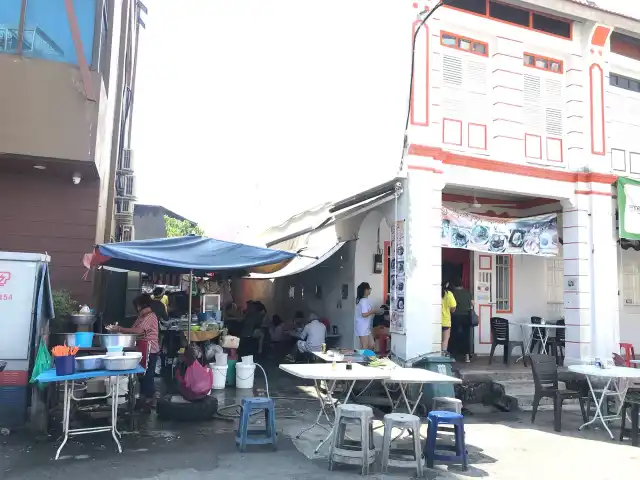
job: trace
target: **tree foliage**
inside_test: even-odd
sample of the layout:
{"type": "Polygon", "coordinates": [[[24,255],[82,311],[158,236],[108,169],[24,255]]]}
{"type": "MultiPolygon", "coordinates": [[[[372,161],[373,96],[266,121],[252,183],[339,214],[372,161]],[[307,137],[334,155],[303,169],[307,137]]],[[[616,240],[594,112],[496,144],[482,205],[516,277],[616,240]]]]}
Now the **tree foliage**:
{"type": "Polygon", "coordinates": [[[187,220],[179,220],[166,215],[164,217],[166,236],[169,237],[179,237],[194,234],[194,235],[203,236],[205,232],[198,225],[187,220]]]}

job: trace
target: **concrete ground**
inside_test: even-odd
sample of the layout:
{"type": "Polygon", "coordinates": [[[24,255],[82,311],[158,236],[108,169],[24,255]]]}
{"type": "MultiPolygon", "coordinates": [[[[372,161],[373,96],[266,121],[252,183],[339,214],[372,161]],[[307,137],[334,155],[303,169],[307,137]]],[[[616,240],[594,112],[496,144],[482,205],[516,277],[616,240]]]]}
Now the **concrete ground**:
{"type": "MultiPolygon", "coordinates": [[[[281,478],[310,480],[332,478],[339,480],[359,477],[359,468],[346,466],[329,473],[326,460],[327,446],[314,456],[313,450],[325,432],[317,427],[296,440],[294,436],[315,419],[319,407],[309,385],[298,386],[295,380],[269,372],[271,396],[276,397],[279,437],[277,453],[257,446],[242,454],[235,449],[232,421],[219,419],[200,424],[182,424],[158,421],[154,415],[139,424],[139,432],[124,435],[122,442],[124,453],[118,456],[108,433],[71,439],[58,461],[52,460],[57,444],[54,439],[32,437],[18,431],[0,439],[0,479],[60,479],[88,477],[92,480],[149,479],[207,479],[211,478],[260,479],[281,478]]],[[[503,413],[487,407],[472,408],[466,418],[467,443],[470,456],[470,469],[464,473],[456,466],[437,465],[435,470],[426,469],[426,479],[463,479],[484,477],[503,480],[553,478],[610,480],[626,477],[640,465],[640,449],[631,447],[628,439],[623,443],[609,439],[605,431],[596,428],[579,433],[580,416],[577,410],[570,409],[564,413],[562,434],[554,432],[552,426],[552,411],[540,411],[535,425],[531,425],[529,412],[503,413]]],[[[416,475],[409,470],[394,470],[383,476],[376,465],[370,478],[411,478],[416,475]]],[[[228,389],[219,395],[220,405],[236,403],[236,391],[228,389]]],[[[382,430],[376,430],[376,445],[380,444],[382,430]]]]}

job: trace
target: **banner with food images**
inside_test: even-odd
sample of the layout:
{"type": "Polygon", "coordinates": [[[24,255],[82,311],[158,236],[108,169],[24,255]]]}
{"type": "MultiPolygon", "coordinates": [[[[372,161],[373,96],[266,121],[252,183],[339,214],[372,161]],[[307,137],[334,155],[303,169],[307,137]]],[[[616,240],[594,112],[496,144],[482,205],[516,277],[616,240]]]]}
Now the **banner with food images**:
{"type": "Polygon", "coordinates": [[[390,291],[391,295],[390,302],[390,331],[395,333],[405,334],[404,320],[405,300],[405,220],[399,220],[392,227],[392,232],[390,276],[390,291]]]}
{"type": "Polygon", "coordinates": [[[523,254],[541,256],[556,256],[559,252],[559,240],[556,213],[520,218],[510,218],[488,217],[461,211],[454,210],[443,206],[442,211],[441,238],[441,247],[456,248],[499,254],[523,254]]]}

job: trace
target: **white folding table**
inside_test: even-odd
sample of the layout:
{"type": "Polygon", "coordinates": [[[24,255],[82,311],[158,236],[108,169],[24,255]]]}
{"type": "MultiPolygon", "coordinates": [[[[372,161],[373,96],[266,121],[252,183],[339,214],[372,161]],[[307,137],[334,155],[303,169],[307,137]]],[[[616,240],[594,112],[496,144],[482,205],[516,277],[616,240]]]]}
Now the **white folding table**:
{"type": "Polygon", "coordinates": [[[462,383],[461,379],[418,368],[406,368],[398,366],[389,370],[391,376],[382,382],[386,393],[390,401],[393,411],[397,410],[401,400],[404,400],[408,412],[414,414],[422,396],[424,384],[433,383],[462,383]],[[406,395],[406,387],[410,384],[418,384],[420,389],[420,394],[412,406],[406,395]],[[388,385],[394,383],[398,384],[401,394],[400,398],[394,403],[389,392],[388,385]]]}
{"type": "Polygon", "coordinates": [[[594,416],[591,420],[580,427],[580,430],[594,423],[599,419],[611,438],[612,440],[614,437],[606,422],[621,419],[620,414],[628,386],[628,382],[622,382],[622,385],[618,385],[614,380],[625,379],[623,380],[640,379],[640,369],[624,367],[599,368],[594,365],[572,365],[568,367],[569,371],[585,375],[590,391],[592,397],[596,405],[596,412],[594,416]],[[608,395],[614,395],[618,397],[619,401],[618,410],[615,415],[603,415],[603,403],[608,395]],[[600,394],[599,399],[591,381],[591,377],[606,379],[606,383],[600,394]]]}
{"type": "MultiPolygon", "coordinates": [[[[562,328],[565,328],[565,325],[549,324],[550,323],[540,324],[514,322],[510,322],[511,325],[517,325],[521,327],[523,338],[525,341],[525,355],[531,355],[531,347],[535,328],[547,330],[547,335],[541,335],[542,351],[546,353],[546,349],[548,338],[548,330],[555,330],[562,328]],[[527,333],[527,329],[531,329],[529,333],[527,333]]],[[[522,355],[515,361],[517,362],[523,359],[522,355]]]]}
{"type": "Polygon", "coordinates": [[[365,363],[368,361],[363,355],[357,354],[348,354],[342,355],[342,359],[338,360],[333,356],[329,355],[328,353],[318,352],[312,352],[316,357],[326,362],[331,363],[335,362],[340,363],[346,363],[350,362],[355,363],[365,363]]]}
{"type": "Polygon", "coordinates": [[[302,430],[295,438],[299,438],[302,434],[318,425],[329,432],[326,438],[315,448],[315,454],[331,438],[337,411],[336,406],[336,401],[333,397],[333,392],[338,381],[344,381],[350,383],[346,396],[343,403],[348,403],[354,386],[357,381],[365,381],[384,380],[390,377],[390,370],[368,367],[353,363],[351,371],[346,369],[346,363],[331,364],[327,363],[319,363],[315,364],[281,364],[279,368],[296,377],[314,381],[314,385],[320,402],[321,408],[315,421],[312,425],[302,430]],[[326,395],[322,394],[320,387],[322,381],[326,382],[327,386],[326,395]],[[334,420],[330,418],[327,412],[328,405],[333,410],[334,420]],[[329,426],[325,425],[319,422],[324,414],[329,426]]]}

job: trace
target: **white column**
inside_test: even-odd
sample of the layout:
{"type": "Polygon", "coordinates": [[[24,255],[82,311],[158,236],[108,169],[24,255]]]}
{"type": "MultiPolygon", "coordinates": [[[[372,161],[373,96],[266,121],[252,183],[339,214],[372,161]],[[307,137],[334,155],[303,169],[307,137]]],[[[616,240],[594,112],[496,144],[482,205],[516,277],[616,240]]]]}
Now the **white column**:
{"type": "Polygon", "coordinates": [[[419,157],[410,159],[408,163],[408,177],[399,210],[399,218],[406,218],[405,287],[405,335],[397,334],[392,335],[392,352],[401,359],[409,360],[428,353],[441,351],[441,254],[440,239],[442,194],[443,182],[441,173],[437,169],[424,165],[434,160],[419,157]]]}
{"type": "Polygon", "coordinates": [[[617,247],[613,218],[612,197],[606,193],[607,188],[600,192],[582,190],[576,197],[575,205],[565,207],[563,214],[564,290],[564,302],[566,330],[566,352],[567,364],[588,361],[594,357],[611,358],[612,353],[618,351],[619,323],[617,247]]]}

